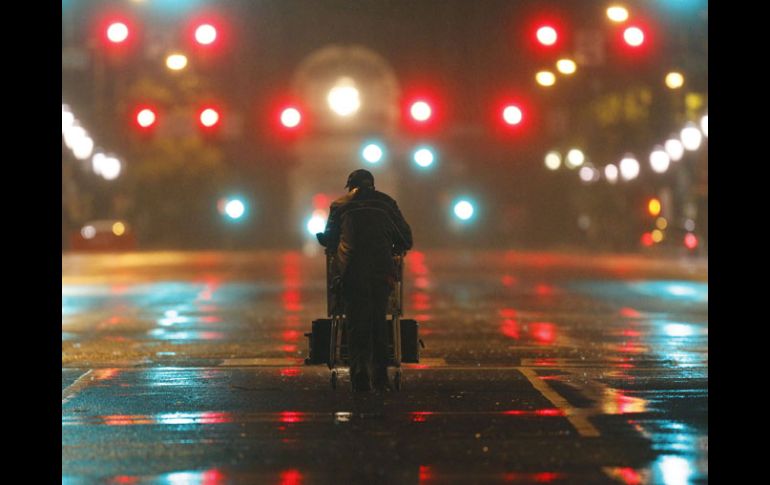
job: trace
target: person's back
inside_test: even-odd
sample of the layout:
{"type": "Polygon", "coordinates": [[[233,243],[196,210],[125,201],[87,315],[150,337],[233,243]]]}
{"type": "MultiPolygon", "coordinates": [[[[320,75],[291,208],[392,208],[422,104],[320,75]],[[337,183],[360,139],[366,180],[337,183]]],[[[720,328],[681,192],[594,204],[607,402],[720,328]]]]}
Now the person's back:
{"type": "Polygon", "coordinates": [[[386,318],[387,300],[396,278],[393,254],[404,252],[412,247],[412,232],[394,200],[386,194],[375,190],[373,176],[367,170],[356,170],[349,176],[347,187],[352,188],[350,192],[332,203],[325,232],[319,236],[319,241],[335,254],[335,266],[341,276],[348,326],[351,375],[354,390],[368,390],[370,375],[378,389],[387,388],[386,362],[387,332],[386,318]]]}

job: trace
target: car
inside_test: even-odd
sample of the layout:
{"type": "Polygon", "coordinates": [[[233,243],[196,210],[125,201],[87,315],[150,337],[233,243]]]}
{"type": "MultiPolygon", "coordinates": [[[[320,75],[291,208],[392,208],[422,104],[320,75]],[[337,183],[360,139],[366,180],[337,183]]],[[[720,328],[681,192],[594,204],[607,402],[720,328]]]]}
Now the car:
{"type": "Polygon", "coordinates": [[[70,240],[70,249],[73,251],[130,251],[136,249],[136,239],[131,227],[126,221],[118,220],[96,220],[84,224],[79,231],[72,234],[70,240]]]}

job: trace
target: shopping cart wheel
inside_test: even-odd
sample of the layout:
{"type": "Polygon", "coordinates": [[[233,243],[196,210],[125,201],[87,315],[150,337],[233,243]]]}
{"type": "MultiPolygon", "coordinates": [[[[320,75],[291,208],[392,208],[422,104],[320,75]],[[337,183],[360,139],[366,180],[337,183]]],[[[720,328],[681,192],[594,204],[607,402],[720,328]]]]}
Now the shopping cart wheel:
{"type": "Polygon", "coordinates": [[[331,375],[331,380],[330,378],[331,386],[334,389],[338,388],[337,387],[337,383],[338,377],[337,372],[336,370],[332,370],[331,375]]]}
{"type": "Polygon", "coordinates": [[[394,377],[394,383],[395,389],[400,391],[401,389],[401,380],[402,382],[401,370],[397,370],[394,377]]]}

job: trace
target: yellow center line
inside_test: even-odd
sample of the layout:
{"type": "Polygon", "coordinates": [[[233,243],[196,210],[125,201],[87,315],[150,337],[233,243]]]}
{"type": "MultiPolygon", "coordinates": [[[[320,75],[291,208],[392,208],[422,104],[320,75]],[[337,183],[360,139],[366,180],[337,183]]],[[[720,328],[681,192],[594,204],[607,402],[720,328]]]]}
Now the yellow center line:
{"type": "Polygon", "coordinates": [[[523,367],[517,368],[542,395],[552,403],[556,407],[561,410],[569,421],[581,436],[586,437],[596,437],[600,436],[599,430],[592,425],[583,411],[575,408],[563,397],[556,392],[531,369],[523,367]]]}

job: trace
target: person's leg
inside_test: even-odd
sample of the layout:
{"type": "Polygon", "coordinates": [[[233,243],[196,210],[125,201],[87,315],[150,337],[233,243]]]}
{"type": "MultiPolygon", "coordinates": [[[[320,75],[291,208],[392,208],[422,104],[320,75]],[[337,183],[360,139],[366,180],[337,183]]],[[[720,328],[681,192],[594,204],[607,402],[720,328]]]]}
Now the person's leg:
{"type": "Polygon", "coordinates": [[[390,339],[387,322],[387,306],[391,291],[387,281],[378,279],[372,282],[372,303],[370,316],[372,323],[373,375],[372,378],[374,385],[379,389],[389,388],[389,384],[387,374],[388,352],[388,347],[390,339]]]}
{"type": "Polygon", "coordinates": [[[370,311],[371,303],[371,293],[370,288],[366,281],[352,279],[345,282],[347,335],[348,352],[351,378],[354,390],[368,390],[370,386],[370,375],[372,347],[370,311]]]}

